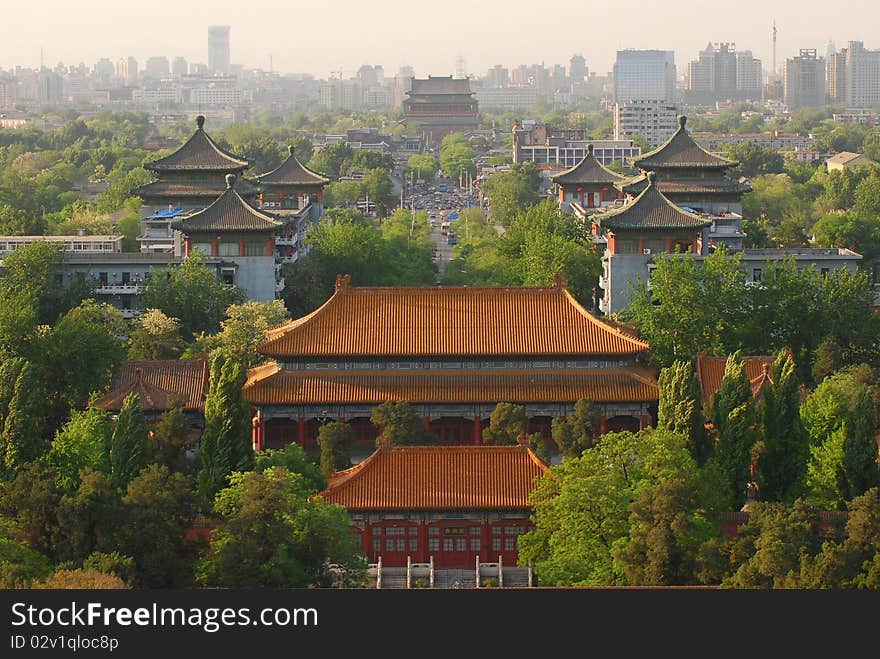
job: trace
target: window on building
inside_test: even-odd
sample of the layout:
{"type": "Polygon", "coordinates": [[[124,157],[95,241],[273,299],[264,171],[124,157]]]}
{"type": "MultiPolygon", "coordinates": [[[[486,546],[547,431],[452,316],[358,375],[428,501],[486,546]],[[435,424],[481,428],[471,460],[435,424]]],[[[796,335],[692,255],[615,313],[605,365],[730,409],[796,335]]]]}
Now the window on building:
{"type": "Polygon", "coordinates": [[[219,243],[218,248],[218,255],[227,257],[239,255],[239,245],[237,241],[233,242],[227,242],[229,241],[219,243]]]}
{"type": "Polygon", "coordinates": [[[265,253],[265,246],[262,242],[250,241],[245,243],[245,256],[263,256],[265,253]]]}
{"type": "Polygon", "coordinates": [[[453,551],[454,545],[454,538],[443,538],[443,551],[448,552],[453,551]]]}
{"type": "Polygon", "coordinates": [[[760,268],[754,268],[752,272],[752,281],[755,282],[760,282],[762,279],[762,269],[760,268]]]}
{"type": "Polygon", "coordinates": [[[221,280],[224,284],[231,285],[235,285],[235,268],[221,268],[221,280]]]}
{"type": "Polygon", "coordinates": [[[504,551],[512,551],[516,550],[516,537],[514,536],[504,537],[504,551]]]}
{"type": "Polygon", "coordinates": [[[497,537],[492,539],[492,551],[501,551],[501,537],[497,537]]]}
{"type": "Polygon", "coordinates": [[[460,551],[462,552],[467,550],[467,538],[456,538],[455,543],[455,551],[460,551]]]}
{"type": "Polygon", "coordinates": [[[439,551],[440,546],[440,542],[439,538],[429,538],[428,543],[428,550],[434,552],[439,551]]]}
{"type": "Polygon", "coordinates": [[[131,273],[129,272],[122,272],[122,284],[129,284],[131,280],[131,273]]]}
{"type": "Polygon", "coordinates": [[[619,239],[616,242],[616,252],[620,254],[636,254],[638,251],[638,243],[636,240],[628,239],[623,240],[619,239]]]}
{"type": "Polygon", "coordinates": [[[416,539],[409,539],[409,550],[410,552],[414,552],[418,551],[418,540],[416,539]]]}
{"type": "Polygon", "coordinates": [[[381,552],[381,548],[382,544],[380,539],[374,539],[372,543],[372,547],[374,552],[381,552]]]}
{"type": "Polygon", "coordinates": [[[212,256],[212,247],[210,243],[190,243],[190,253],[194,253],[199,252],[205,256],[212,256]]]}
{"type": "Polygon", "coordinates": [[[106,272],[99,272],[99,281],[101,285],[107,285],[108,283],[108,273],[106,272]]]}
{"type": "Polygon", "coordinates": [[[480,538],[473,538],[473,536],[470,540],[470,551],[474,552],[476,551],[480,551],[481,547],[481,542],[480,538]]]}

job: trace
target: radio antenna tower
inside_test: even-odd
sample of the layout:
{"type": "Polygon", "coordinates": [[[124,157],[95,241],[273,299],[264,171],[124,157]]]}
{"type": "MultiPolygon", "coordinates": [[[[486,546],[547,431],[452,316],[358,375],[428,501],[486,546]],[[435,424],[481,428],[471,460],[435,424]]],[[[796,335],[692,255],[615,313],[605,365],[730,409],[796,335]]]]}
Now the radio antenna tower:
{"type": "Polygon", "coordinates": [[[774,19],[772,30],[772,69],[774,77],[777,75],[776,58],[777,31],[774,19]]]}

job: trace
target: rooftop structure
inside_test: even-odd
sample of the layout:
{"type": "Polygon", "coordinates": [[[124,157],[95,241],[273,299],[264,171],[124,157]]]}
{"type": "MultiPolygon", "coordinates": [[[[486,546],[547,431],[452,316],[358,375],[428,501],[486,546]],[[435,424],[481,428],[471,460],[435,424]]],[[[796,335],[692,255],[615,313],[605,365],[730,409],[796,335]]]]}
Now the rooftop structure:
{"type": "Polygon", "coordinates": [[[448,134],[476,129],[478,125],[478,103],[473,97],[468,79],[456,79],[450,76],[444,77],[430,76],[426,79],[413,79],[406,98],[403,102],[404,118],[408,128],[412,127],[421,131],[429,142],[438,142],[448,134]]]}

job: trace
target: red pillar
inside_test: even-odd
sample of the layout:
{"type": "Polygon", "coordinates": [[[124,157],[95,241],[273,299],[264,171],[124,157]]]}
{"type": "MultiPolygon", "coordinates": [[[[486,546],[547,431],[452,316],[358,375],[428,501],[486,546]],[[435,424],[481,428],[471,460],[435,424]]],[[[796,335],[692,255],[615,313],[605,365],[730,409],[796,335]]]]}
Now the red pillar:
{"type": "Polygon", "coordinates": [[[266,256],[272,256],[274,253],[274,239],[269,237],[266,241],[266,256]]]}
{"type": "Polygon", "coordinates": [[[473,426],[472,443],[477,446],[482,444],[482,422],[481,418],[477,417],[473,419],[473,426]]]}
{"type": "Polygon", "coordinates": [[[672,253],[673,251],[673,240],[671,237],[667,237],[666,240],[666,252],[668,253],[672,253]]]}
{"type": "Polygon", "coordinates": [[[189,257],[190,253],[190,241],[187,237],[184,242],[184,255],[185,257],[189,257]]]}
{"type": "Polygon", "coordinates": [[[219,255],[218,244],[218,239],[215,238],[211,240],[211,244],[212,256],[216,256],[215,257],[219,255]]]}
{"type": "Polygon", "coordinates": [[[245,242],[243,238],[239,240],[239,256],[245,256],[245,242]]]}
{"type": "Polygon", "coordinates": [[[427,525],[424,519],[420,519],[418,526],[418,536],[417,534],[419,550],[417,553],[417,562],[428,562],[429,558],[428,541],[427,525]]]}
{"type": "Polygon", "coordinates": [[[372,540],[371,525],[368,519],[365,519],[361,538],[362,550],[364,554],[369,557],[369,560],[372,560],[371,554],[372,550],[372,540]]]}
{"type": "Polygon", "coordinates": [[[651,419],[649,415],[644,415],[640,416],[640,429],[648,428],[651,424],[651,419]]]}
{"type": "Polygon", "coordinates": [[[645,240],[644,237],[639,237],[638,242],[638,253],[642,254],[644,250],[644,244],[645,240]]]}
{"type": "Polygon", "coordinates": [[[492,562],[492,559],[490,558],[492,549],[491,544],[491,532],[490,525],[487,519],[484,518],[481,523],[481,548],[480,555],[481,561],[488,562],[492,562]]]}
{"type": "Polygon", "coordinates": [[[254,452],[261,452],[263,448],[262,423],[262,419],[258,416],[254,416],[252,419],[252,448],[254,452]]]}
{"type": "Polygon", "coordinates": [[[608,426],[607,422],[607,418],[604,414],[600,417],[599,432],[601,434],[603,434],[607,432],[607,428],[608,426]]]}
{"type": "Polygon", "coordinates": [[[304,417],[298,417],[298,425],[297,442],[301,447],[305,447],[306,437],[306,423],[304,417]]]}

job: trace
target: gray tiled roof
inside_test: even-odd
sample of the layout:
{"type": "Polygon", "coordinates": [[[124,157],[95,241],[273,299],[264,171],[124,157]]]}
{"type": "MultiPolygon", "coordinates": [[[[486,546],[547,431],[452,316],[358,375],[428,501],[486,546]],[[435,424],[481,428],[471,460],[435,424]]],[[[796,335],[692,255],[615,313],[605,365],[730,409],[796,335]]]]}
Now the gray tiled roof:
{"type": "Polygon", "coordinates": [[[595,157],[593,153],[593,144],[588,144],[587,153],[581,161],[573,167],[550,177],[552,181],[559,184],[590,183],[613,183],[623,180],[623,176],[603,166],[595,157]]]}
{"type": "Polygon", "coordinates": [[[232,174],[227,177],[229,186],[223,194],[208,207],[172,224],[172,228],[180,230],[185,233],[192,233],[226,231],[274,231],[284,224],[277,219],[256,209],[245,201],[232,185],[232,174]]]}
{"type": "Polygon", "coordinates": [[[677,206],[662,194],[656,185],[652,184],[654,177],[653,172],[649,178],[649,186],[632,201],[623,207],[593,215],[591,219],[603,227],[614,229],[698,229],[711,225],[711,221],[693,213],[688,212],[677,206]]]}
{"type": "Polygon", "coordinates": [[[685,129],[686,116],[679,116],[679,128],[666,143],[634,160],[634,164],[643,170],[661,169],[665,167],[693,167],[726,168],[736,166],[736,162],[715,155],[705,150],[697,144],[685,129]]]}
{"type": "Polygon", "coordinates": [[[272,185],[321,185],[329,183],[329,179],[307,168],[299,161],[295,155],[294,147],[290,146],[288,158],[278,167],[274,170],[257,177],[259,184],[272,185]]]}
{"type": "Polygon", "coordinates": [[[224,150],[211,139],[203,129],[204,117],[200,115],[197,119],[198,128],[185,144],[169,155],[144,165],[146,169],[159,173],[166,171],[195,171],[200,170],[234,172],[243,170],[249,166],[247,160],[224,150]]]}

